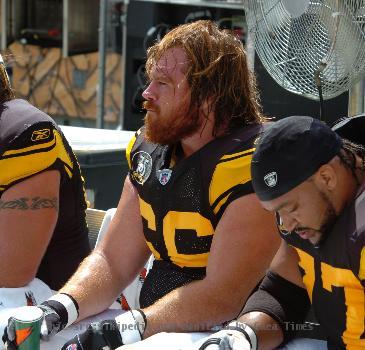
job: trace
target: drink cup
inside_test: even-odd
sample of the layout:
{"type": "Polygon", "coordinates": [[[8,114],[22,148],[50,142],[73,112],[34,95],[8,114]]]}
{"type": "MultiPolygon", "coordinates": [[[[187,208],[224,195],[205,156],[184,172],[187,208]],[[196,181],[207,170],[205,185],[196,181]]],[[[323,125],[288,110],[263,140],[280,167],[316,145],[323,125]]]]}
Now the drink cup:
{"type": "Polygon", "coordinates": [[[15,329],[17,350],[40,350],[40,331],[41,325],[43,318],[43,311],[39,308],[35,306],[24,306],[16,309],[13,315],[15,329]]]}

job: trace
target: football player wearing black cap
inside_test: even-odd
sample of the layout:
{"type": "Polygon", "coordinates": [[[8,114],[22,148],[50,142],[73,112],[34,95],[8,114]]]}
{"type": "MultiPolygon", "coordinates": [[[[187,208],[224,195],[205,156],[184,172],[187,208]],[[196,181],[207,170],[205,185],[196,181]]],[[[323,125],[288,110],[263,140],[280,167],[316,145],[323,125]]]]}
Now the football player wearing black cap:
{"type": "Polygon", "coordinates": [[[341,138],[321,121],[308,117],[295,116],[282,119],[271,126],[261,137],[254,154],[251,168],[254,189],[265,209],[277,213],[282,243],[260,288],[249,299],[238,322],[231,324],[231,328],[212,336],[201,349],[271,349],[281,345],[289,349],[336,349],[359,350],[365,348],[365,248],[365,157],[364,148],[341,138]],[[305,330],[303,320],[307,313],[310,303],[328,341],[305,339],[290,340],[298,329],[305,330]],[[216,337],[216,344],[223,344],[214,348],[209,343],[216,337]]]}

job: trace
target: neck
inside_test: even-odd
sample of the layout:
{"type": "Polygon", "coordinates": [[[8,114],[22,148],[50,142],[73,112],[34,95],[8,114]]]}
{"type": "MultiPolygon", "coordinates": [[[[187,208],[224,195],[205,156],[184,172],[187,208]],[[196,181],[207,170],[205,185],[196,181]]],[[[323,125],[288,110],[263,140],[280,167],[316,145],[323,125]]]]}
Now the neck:
{"type": "Polygon", "coordinates": [[[214,117],[209,116],[208,119],[203,121],[199,129],[193,134],[181,140],[181,145],[183,152],[184,158],[188,157],[200,149],[215,138],[213,135],[214,117]]]}

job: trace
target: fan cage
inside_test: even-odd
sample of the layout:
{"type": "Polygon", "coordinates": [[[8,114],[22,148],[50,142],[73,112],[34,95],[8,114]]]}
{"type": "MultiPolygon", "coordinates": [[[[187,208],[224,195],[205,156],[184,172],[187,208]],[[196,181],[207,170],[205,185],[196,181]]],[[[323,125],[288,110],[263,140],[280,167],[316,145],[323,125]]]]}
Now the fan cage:
{"type": "Polygon", "coordinates": [[[339,95],[350,88],[353,84],[364,76],[365,70],[365,1],[353,0],[346,0],[308,1],[308,6],[303,14],[297,17],[291,15],[282,0],[245,0],[245,6],[248,29],[254,41],[256,51],[265,68],[278,84],[289,91],[315,100],[319,99],[318,87],[316,83],[316,76],[320,77],[321,86],[324,99],[329,99],[339,95]]]}

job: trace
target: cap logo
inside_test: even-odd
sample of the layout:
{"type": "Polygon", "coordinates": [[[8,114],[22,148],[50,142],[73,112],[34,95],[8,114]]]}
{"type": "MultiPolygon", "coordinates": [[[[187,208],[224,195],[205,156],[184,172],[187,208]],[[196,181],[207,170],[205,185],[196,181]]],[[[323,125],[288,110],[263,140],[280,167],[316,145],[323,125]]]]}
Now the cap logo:
{"type": "Polygon", "coordinates": [[[264,176],[264,180],[267,186],[270,187],[275,187],[277,183],[277,173],[275,172],[271,172],[264,176]]]}

